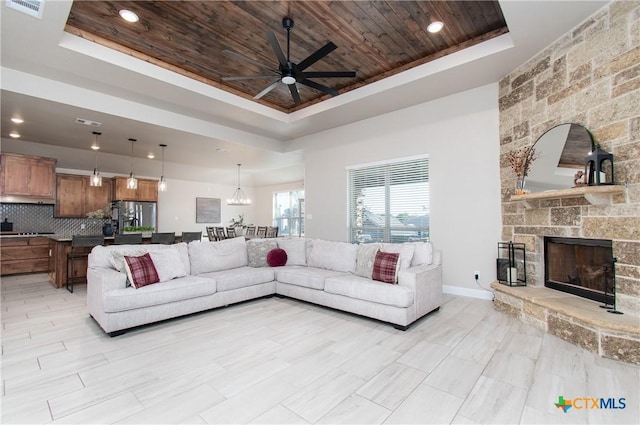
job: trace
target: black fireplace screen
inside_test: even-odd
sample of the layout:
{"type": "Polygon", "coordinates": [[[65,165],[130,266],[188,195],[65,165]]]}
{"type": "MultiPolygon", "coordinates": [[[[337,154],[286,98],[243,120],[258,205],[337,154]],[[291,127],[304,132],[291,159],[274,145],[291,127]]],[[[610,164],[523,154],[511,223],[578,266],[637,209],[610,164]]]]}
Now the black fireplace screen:
{"type": "Polygon", "coordinates": [[[608,304],[614,303],[612,293],[615,275],[615,268],[611,240],[605,240],[571,238],[544,237],[545,248],[544,252],[545,262],[545,286],[608,304]]]}

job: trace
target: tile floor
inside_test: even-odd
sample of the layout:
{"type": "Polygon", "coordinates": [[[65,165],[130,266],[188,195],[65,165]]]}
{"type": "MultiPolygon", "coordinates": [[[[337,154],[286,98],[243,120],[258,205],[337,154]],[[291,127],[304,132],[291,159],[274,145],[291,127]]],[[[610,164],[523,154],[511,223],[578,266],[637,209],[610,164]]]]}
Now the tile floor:
{"type": "Polygon", "coordinates": [[[275,424],[376,423],[549,423],[638,423],[640,416],[640,367],[602,358],[535,329],[493,309],[490,301],[448,296],[440,311],[418,321],[406,333],[372,320],[288,299],[262,299],[144,327],[110,339],[86,313],[86,289],[78,285],[74,294],[50,286],[45,275],[5,277],[1,281],[2,349],[2,423],[135,423],[139,424],[182,423],[270,423],[275,424]],[[570,409],[565,413],[554,405],[559,397],[626,398],[625,409],[570,409]]]}

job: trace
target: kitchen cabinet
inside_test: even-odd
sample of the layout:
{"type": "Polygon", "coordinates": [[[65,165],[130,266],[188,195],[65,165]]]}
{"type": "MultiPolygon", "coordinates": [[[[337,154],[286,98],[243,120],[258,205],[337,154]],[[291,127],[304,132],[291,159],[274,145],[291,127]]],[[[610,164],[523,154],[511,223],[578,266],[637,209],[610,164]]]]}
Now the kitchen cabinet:
{"type": "Polygon", "coordinates": [[[47,272],[49,269],[49,238],[40,236],[28,237],[23,236],[17,237],[5,237],[2,238],[0,246],[0,268],[2,276],[24,273],[30,273],[47,272]]]}
{"type": "Polygon", "coordinates": [[[9,153],[2,153],[0,156],[0,193],[4,200],[11,200],[6,198],[14,197],[40,199],[51,201],[55,198],[55,182],[56,184],[55,172],[57,160],[53,158],[40,157],[28,155],[9,153]]]}
{"type": "Polygon", "coordinates": [[[55,217],[80,218],[85,218],[88,212],[103,208],[111,202],[111,190],[112,188],[111,179],[103,178],[102,186],[94,187],[90,186],[89,176],[62,174],[57,174],[56,179],[56,194],[55,217]]]}
{"type": "Polygon", "coordinates": [[[113,200],[116,201],[120,200],[123,201],[136,201],[157,202],[158,198],[158,190],[157,188],[158,180],[146,179],[138,179],[138,188],[134,190],[126,188],[127,177],[113,177],[113,200]]]}

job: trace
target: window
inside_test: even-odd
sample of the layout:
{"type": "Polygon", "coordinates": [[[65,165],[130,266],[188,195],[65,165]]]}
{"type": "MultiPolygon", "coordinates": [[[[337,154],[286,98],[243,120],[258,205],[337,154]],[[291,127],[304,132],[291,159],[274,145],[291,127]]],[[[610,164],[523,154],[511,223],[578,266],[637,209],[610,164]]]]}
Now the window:
{"type": "Polygon", "coordinates": [[[273,225],[279,227],[278,235],[287,236],[304,236],[304,190],[295,190],[297,191],[277,192],[274,193],[273,204],[273,225]]]}
{"type": "Polygon", "coordinates": [[[347,169],[348,175],[348,202],[350,241],[359,243],[382,242],[429,241],[429,159],[425,156],[391,162],[351,167],[347,169]]]}

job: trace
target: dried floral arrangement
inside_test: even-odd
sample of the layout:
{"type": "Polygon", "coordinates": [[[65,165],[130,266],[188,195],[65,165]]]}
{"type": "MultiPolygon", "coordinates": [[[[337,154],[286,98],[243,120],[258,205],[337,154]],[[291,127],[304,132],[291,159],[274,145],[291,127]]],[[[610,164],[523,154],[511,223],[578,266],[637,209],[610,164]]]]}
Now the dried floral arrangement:
{"type": "Polygon", "coordinates": [[[107,204],[106,206],[100,209],[94,211],[88,212],[86,216],[90,218],[98,219],[111,218],[112,214],[112,208],[110,204],[107,204]]]}
{"type": "Polygon", "coordinates": [[[516,176],[521,178],[527,176],[529,172],[532,163],[538,156],[534,148],[532,147],[523,147],[514,151],[513,151],[508,154],[508,158],[510,165],[516,176]]]}

